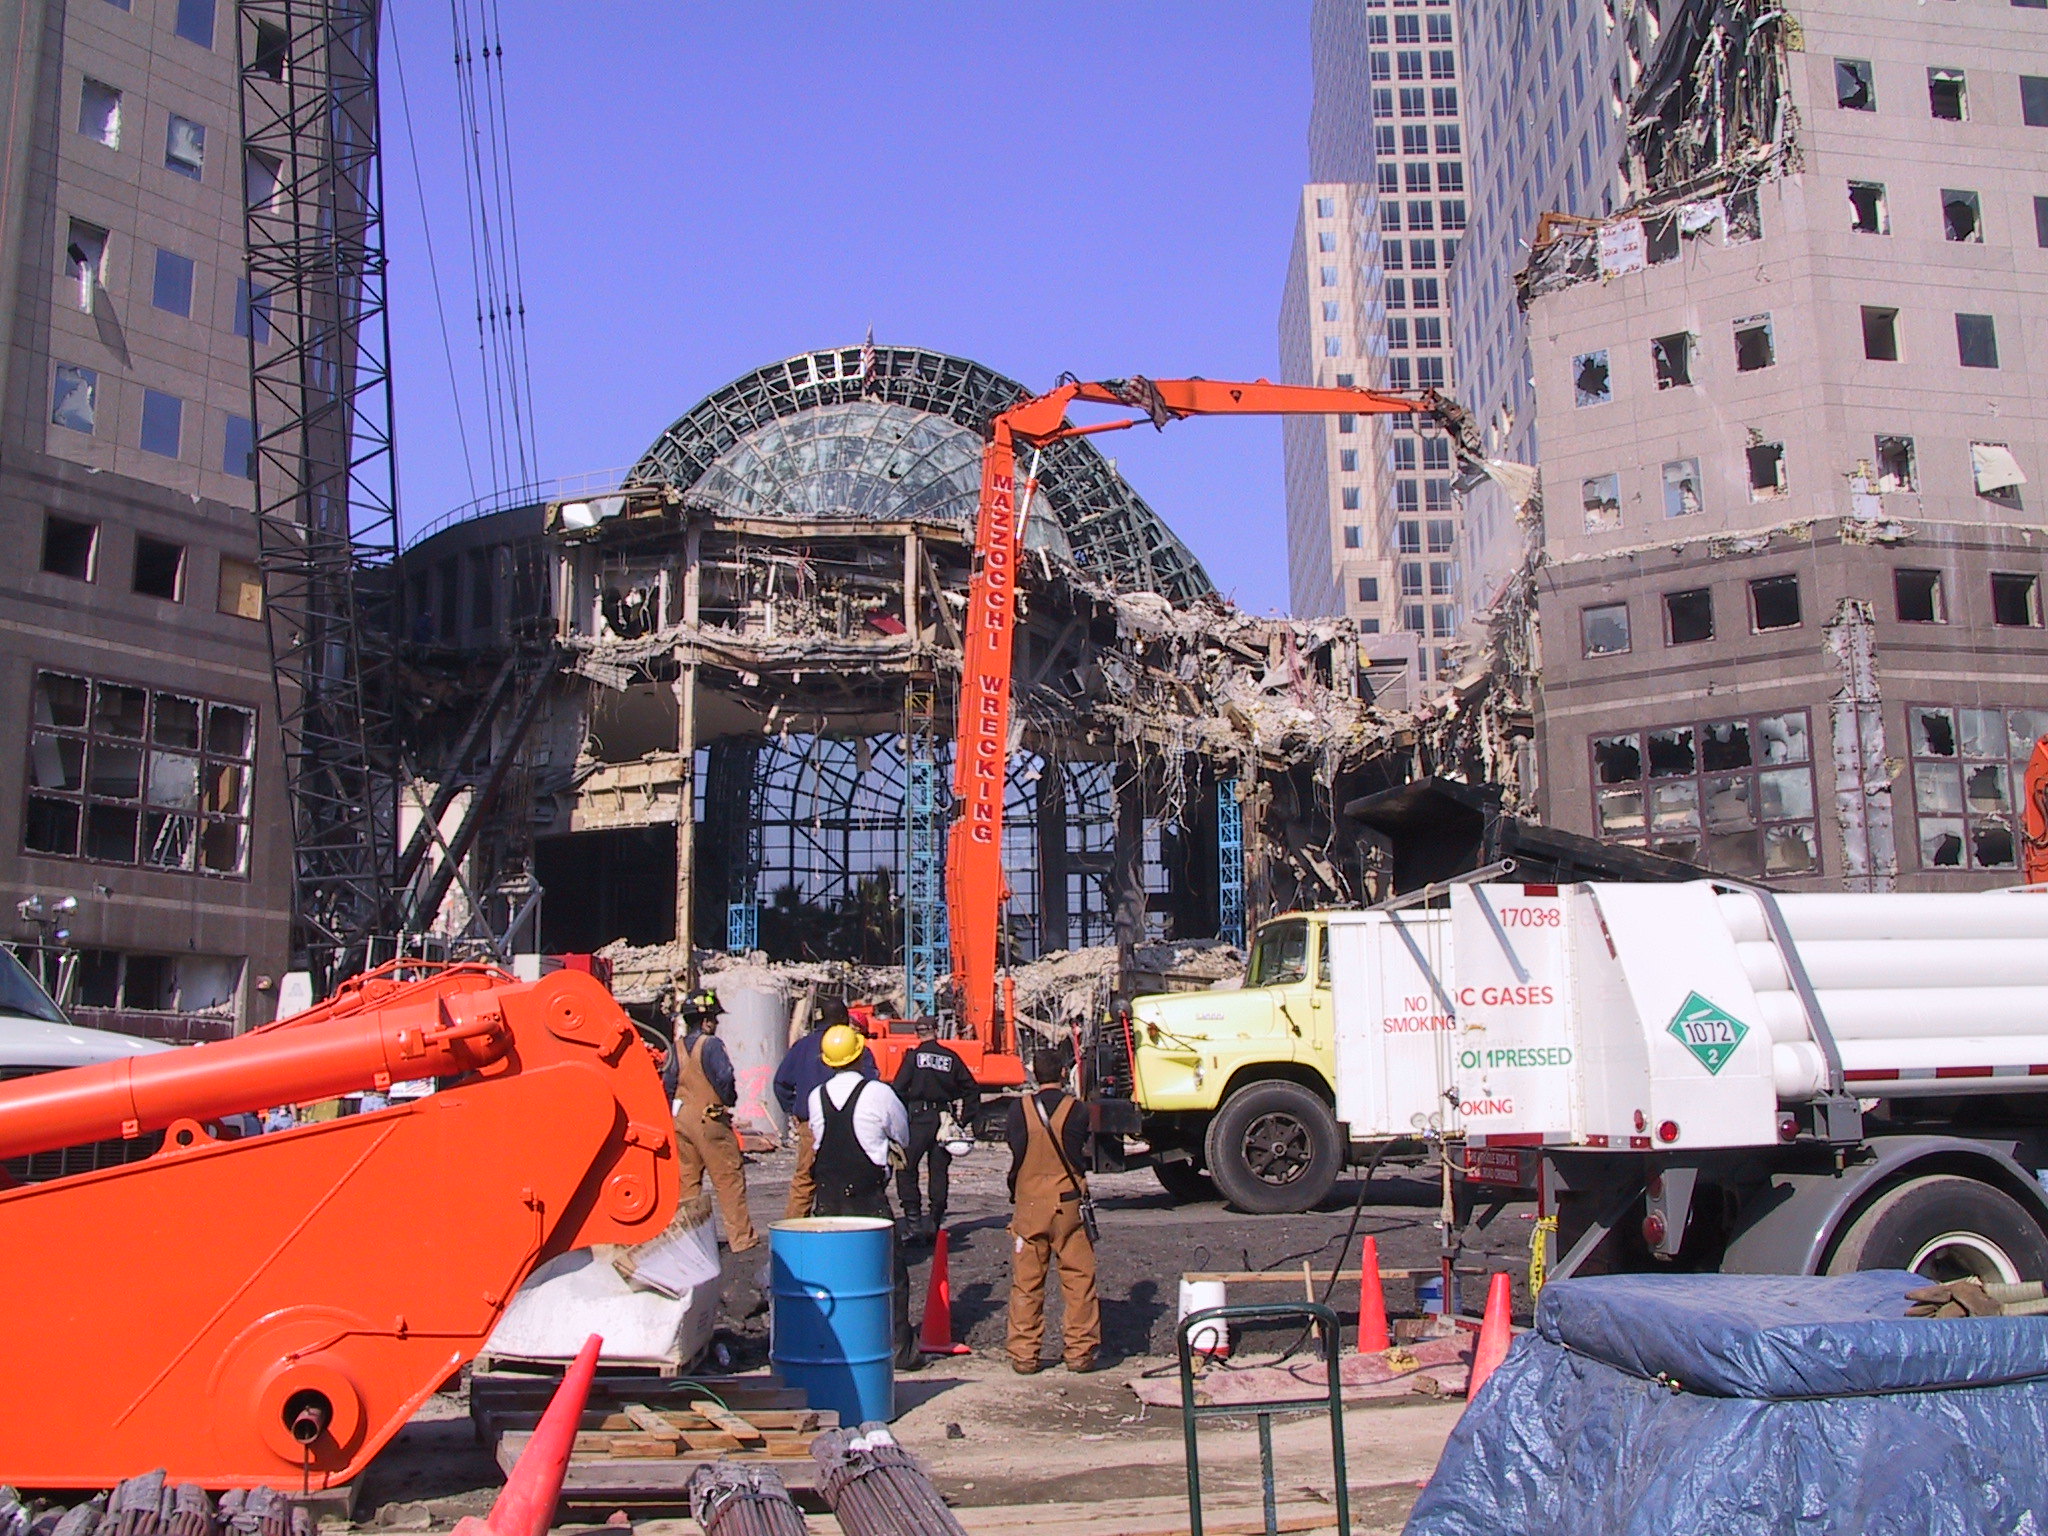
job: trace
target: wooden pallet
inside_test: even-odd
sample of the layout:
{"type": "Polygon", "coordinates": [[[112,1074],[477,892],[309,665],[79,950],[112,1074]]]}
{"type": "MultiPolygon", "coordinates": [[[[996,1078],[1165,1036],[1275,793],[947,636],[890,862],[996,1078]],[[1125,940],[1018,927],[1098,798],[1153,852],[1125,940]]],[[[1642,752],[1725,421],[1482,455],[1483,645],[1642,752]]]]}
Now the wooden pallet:
{"type": "MultiPolygon", "coordinates": [[[[836,1411],[805,1408],[801,1394],[756,1377],[743,1385],[729,1381],[713,1396],[702,1386],[641,1380],[640,1388],[659,1385],[661,1393],[638,1390],[634,1397],[594,1395],[576,1436],[561,1496],[567,1502],[680,1502],[696,1468],[709,1462],[734,1460],[772,1464],[786,1486],[794,1490],[814,1487],[816,1467],[808,1452],[818,1434],[839,1424],[836,1411]],[[781,1406],[754,1406],[750,1399],[795,1399],[781,1406]]],[[[495,1435],[497,1460],[508,1475],[529,1442],[539,1411],[519,1402],[490,1409],[488,1419],[502,1424],[495,1435]]]]}
{"type": "MultiPolygon", "coordinates": [[[[648,1375],[605,1372],[595,1378],[581,1428],[596,1431],[608,1416],[622,1412],[624,1403],[637,1403],[657,1412],[673,1409],[693,1412],[699,1403],[721,1404],[741,1412],[806,1410],[806,1395],[767,1376],[714,1376],[672,1379],[648,1375]]],[[[534,1429],[560,1382],[559,1374],[497,1372],[486,1375],[473,1373],[469,1382],[471,1415],[481,1444],[494,1445],[504,1432],[534,1429]]]]}

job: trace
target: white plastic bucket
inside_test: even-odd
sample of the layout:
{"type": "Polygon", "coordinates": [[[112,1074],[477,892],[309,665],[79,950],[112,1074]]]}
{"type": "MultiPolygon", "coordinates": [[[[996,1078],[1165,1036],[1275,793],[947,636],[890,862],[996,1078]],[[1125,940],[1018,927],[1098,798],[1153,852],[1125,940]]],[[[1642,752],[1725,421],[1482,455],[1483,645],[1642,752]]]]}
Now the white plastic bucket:
{"type": "MultiPolygon", "coordinates": [[[[1193,1313],[1227,1305],[1226,1287],[1222,1281],[1191,1281],[1183,1278],[1179,1283],[1177,1321],[1183,1321],[1193,1313]]],[[[1196,1352],[1223,1357],[1229,1353],[1228,1324],[1219,1320],[1198,1325],[1190,1334],[1190,1345],[1196,1352]]]]}

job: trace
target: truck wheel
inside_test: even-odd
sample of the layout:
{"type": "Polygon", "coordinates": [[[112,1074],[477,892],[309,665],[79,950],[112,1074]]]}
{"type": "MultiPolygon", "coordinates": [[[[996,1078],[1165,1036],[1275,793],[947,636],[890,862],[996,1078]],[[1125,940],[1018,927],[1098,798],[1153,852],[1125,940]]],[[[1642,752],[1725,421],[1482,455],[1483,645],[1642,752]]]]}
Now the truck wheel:
{"type": "Polygon", "coordinates": [[[1911,1270],[1937,1282],[1974,1278],[1992,1283],[2048,1278],[2048,1237],[2027,1210],[2004,1192],[1970,1178],[1936,1174],[1907,1181],[1886,1192],[1854,1221],[1829,1262],[1830,1275],[1877,1269],[1911,1270]]]}
{"type": "Polygon", "coordinates": [[[1310,1210],[1330,1192],[1343,1162],[1338,1130],[1330,1108],[1314,1093],[1294,1082],[1270,1081],[1253,1084],[1230,1096],[1210,1124],[1206,1140],[1206,1163],[1217,1188],[1234,1208],[1253,1214],[1292,1213],[1310,1210]]]}
{"type": "Polygon", "coordinates": [[[1153,1168],[1156,1179],[1164,1191],[1177,1202],[1183,1203],[1216,1199],[1216,1188],[1212,1179],[1201,1171],[1198,1165],[1191,1160],[1154,1163],[1153,1168]]]}

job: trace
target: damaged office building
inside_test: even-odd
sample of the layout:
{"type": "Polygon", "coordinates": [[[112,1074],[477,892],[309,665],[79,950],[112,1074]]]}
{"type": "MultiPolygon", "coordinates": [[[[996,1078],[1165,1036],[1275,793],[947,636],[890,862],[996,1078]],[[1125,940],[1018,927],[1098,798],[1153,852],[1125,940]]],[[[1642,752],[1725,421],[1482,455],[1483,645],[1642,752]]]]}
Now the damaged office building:
{"type": "Polygon", "coordinates": [[[1539,405],[1544,512],[1532,584],[1541,650],[1541,807],[1550,824],[1800,888],[1957,889],[2013,882],[2021,775],[2036,738],[2048,729],[2048,632],[2042,625],[2044,398],[2035,367],[2048,238],[2031,177],[2048,142],[2048,35],[2004,7],[1691,0],[1663,7],[1662,40],[1629,102],[1630,203],[1603,219],[1545,219],[1521,280],[1539,405]]]}
{"type": "MultiPolygon", "coordinates": [[[[943,883],[954,708],[986,431],[993,414],[1027,396],[1023,387],[973,362],[913,348],[852,348],[799,355],[737,380],[679,417],[616,488],[454,519],[404,556],[417,912],[439,911],[443,936],[553,952],[660,946],[679,977],[694,949],[903,966],[908,1006],[939,1002],[947,966],[943,883]]],[[[1031,465],[1005,845],[1007,958],[1158,939],[1241,942],[1247,921],[1286,906],[1360,899],[1384,867],[1371,838],[1336,809],[1411,772],[1416,722],[1373,697],[1350,621],[1255,619],[1219,597],[1199,563],[1090,442],[1051,446],[1031,465]]]]}

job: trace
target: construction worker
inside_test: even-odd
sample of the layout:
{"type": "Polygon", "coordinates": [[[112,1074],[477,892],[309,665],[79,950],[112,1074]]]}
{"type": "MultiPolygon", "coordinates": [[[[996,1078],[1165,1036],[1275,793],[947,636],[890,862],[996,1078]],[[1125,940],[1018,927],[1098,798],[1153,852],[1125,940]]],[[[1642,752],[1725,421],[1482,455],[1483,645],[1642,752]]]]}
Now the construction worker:
{"type": "Polygon", "coordinates": [[[892,1086],[905,1107],[908,1125],[904,1167],[897,1172],[897,1188],[904,1219],[915,1237],[931,1238],[944,1224],[949,1191],[950,1150],[939,1138],[943,1112],[952,1105],[960,1125],[971,1127],[980,1102],[979,1087],[961,1056],[937,1038],[937,1022],[928,1016],[915,1020],[917,1047],[905,1054],[892,1086]],[[919,1163],[929,1165],[930,1199],[928,1217],[922,1214],[919,1185],[919,1163]]]}
{"type": "Polygon", "coordinates": [[[816,1149],[813,1166],[816,1191],[813,1208],[815,1215],[877,1217],[891,1222],[890,1238],[895,1286],[894,1321],[897,1370],[920,1369],[923,1356],[909,1318],[909,1278],[902,1242],[897,1242],[887,1193],[889,1166],[899,1157],[909,1129],[903,1105],[889,1086],[854,1069],[866,1046],[862,1034],[848,1023],[827,1027],[820,1041],[820,1058],[833,1074],[809,1094],[808,1115],[816,1149]]]}
{"type": "MultiPolygon", "coordinates": [[[[798,1219],[812,1215],[815,1186],[813,1175],[815,1144],[807,1109],[812,1091],[832,1075],[832,1070],[823,1063],[819,1047],[828,1028],[848,1025],[848,1009],[842,999],[831,998],[821,1001],[812,1014],[809,1031],[789,1048],[773,1076],[774,1094],[786,1117],[795,1124],[796,1159],[785,1210],[785,1219],[798,1219]]],[[[872,1053],[863,1042],[861,1052],[852,1069],[868,1079],[879,1076],[872,1053]]]]}
{"type": "Polygon", "coordinates": [[[1049,1269],[1057,1264],[1064,1305],[1064,1360],[1070,1372],[1092,1371],[1101,1342],[1094,1244],[1089,1229],[1092,1212],[1085,1180],[1079,1171],[1086,1147],[1087,1116],[1077,1101],[1062,1091],[1063,1066],[1055,1053],[1041,1050],[1032,1058],[1036,1092],[1011,1104],[1005,1133],[1013,1158],[1008,1182],[1013,1200],[1013,1272],[1007,1346],[1013,1370],[1022,1375],[1040,1371],[1046,1282],[1049,1269]]]}
{"type": "Polygon", "coordinates": [[[678,1010],[686,1032],[679,1042],[676,1123],[680,1188],[683,1200],[695,1198],[708,1174],[732,1252],[741,1253],[760,1245],[760,1237],[752,1225],[747,1201],[741,1149],[731,1124],[730,1109],[738,1101],[735,1077],[726,1048],[715,1034],[722,1007],[714,992],[704,988],[683,998],[678,1010]]]}

